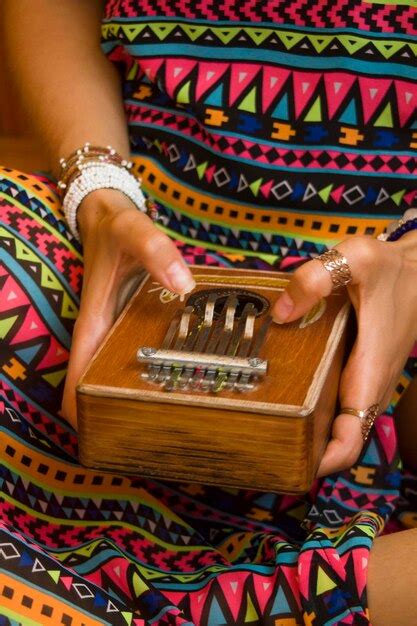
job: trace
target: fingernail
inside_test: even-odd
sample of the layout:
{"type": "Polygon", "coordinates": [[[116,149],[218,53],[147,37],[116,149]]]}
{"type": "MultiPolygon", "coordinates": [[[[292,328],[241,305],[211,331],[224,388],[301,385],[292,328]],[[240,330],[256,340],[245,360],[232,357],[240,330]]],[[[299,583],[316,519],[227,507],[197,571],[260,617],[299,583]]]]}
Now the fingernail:
{"type": "Polygon", "coordinates": [[[189,270],[179,261],[175,261],[166,269],[166,274],[171,285],[173,289],[176,293],[183,294],[187,293],[193,290],[196,284],[189,270]]]}
{"type": "Polygon", "coordinates": [[[278,324],[284,323],[290,316],[294,308],[294,304],[287,292],[284,292],[278,300],[275,305],[273,313],[273,321],[278,324]]]}

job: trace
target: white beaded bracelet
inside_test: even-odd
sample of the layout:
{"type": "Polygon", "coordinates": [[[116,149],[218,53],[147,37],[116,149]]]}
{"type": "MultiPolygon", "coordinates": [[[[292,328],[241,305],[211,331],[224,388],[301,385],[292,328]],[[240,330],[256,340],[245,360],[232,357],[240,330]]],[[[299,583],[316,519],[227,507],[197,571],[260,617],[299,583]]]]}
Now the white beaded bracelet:
{"type": "Polygon", "coordinates": [[[93,191],[108,188],[119,190],[132,200],[138,209],[144,212],[147,212],[146,200],[140,188],[140,181],[126,169],[117,165],[103,162],[96,162],[92,161],[80,167],[80,173],[69,185],[63,201],[63,208],[66,220],[71,232],[76,239],[80,242],[80,236],[77,225],[77,211],[81,203],[86,196],[93,191]]]}

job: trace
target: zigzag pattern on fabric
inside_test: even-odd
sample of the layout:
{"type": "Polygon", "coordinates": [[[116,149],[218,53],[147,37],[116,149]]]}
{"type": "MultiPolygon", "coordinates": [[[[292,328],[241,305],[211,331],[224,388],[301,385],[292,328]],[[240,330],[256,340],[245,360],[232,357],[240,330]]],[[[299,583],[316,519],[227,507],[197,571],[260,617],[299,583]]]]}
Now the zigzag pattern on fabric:
{"type": "Polygon", "coordinates": [[[219,3],[212,0],[201,2],[194,0],[111,0],[106,3],[105,18],[132,18],[135,22],[139,16],[145,15],[151,19],[155,17],[180,18],[213,21],[242,22],[288,24],[321,28],[356,28],[366,31],[417,35],[417,20],[414,3],[409,0],[411,6],[400,4],[383,4],[353,0],[347,4],[344,0],[322,0],[318,6],[309,0],[271,0],[265,4],[248,0],[232,0],[225,3],[219,3]]]}

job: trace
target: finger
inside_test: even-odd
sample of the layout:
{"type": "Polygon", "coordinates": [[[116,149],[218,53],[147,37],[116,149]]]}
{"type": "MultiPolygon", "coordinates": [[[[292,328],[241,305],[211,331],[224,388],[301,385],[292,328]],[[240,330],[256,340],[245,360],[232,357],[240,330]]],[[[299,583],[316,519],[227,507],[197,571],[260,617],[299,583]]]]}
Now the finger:
{"type": "Polygon", "coordinates": [[[80,309],[73,331],[71,350],[66,379],[61,410],[61,414],[75,427],[77,422],[76,399],[76,385],[98,347],[113,324],[116,316],[118,286],[116,282],[118,277],[112,256],[107,255],[95,248],[87,253],[80,309]],[[96,256],[96,263],[90,263],[90,256],[96,256]]]}
{"type": "MultiPolygon", "coordinates": [[[[339,390],[340,408],[348,407],[361,410],[365,410],[376,403],[380,404],[384,396],[387,382],[390,378],[387,356],[381,348],[381,341],[376,342],[373,335],[378,333],[366,324],[361,327],[366,328],[368,332],[359,331],[359,335],[342,375],[339,390]]],[[[323,476],[351,467],[358,459],[364,444],[361,428],[361,418],[341,412],[334,421],[332,429],[332,435],[320,464],[318,475],[323,476]]]]}
{"type": "Polygon", "coordinates": [[[154,224],[145,214],[136,212],[116,215],[112,223],[112,234],[118,246],[142,264],[155,279],[168,289],[181,295],[190,292],[195,286],[195,282],[187,265],[172,240],[158,228],[154,224]]]}
{"type": "Polygon", "coordinates": [[[323,266],[320,261],[313,259],[296,270],[291,278],[289,285],[276,302],[273,311],[273,320],[278,323],[291,322],[305,315],[320,299],[329,295],[332,289],[332,282],[330,274],[323,266]]]}
{"type": "Polygon", "coordinates": [[[318,477],[326,476],[353,466],[357,460],[364,444],[361,432],[359,417],[345,414],[340,414],[335,418],[332,429],[332,437],[327,446],[319,467],[317,474],[318,477]]]}

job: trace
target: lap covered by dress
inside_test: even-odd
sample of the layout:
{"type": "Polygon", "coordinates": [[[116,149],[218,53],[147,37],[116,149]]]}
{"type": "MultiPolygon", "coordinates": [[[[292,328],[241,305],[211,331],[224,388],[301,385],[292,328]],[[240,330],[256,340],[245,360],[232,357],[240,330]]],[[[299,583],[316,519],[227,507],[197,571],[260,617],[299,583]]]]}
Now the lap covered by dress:
{"type": "MultiPolygon", "coordinates": [[[[164,483],[133,476],[109,474],[82,468],[77,460],[77,433],[58,415],[70,347],[72,327],[77,314],[83,270],[80,248],[68,232],[52,180],[4,168],[0,169],[1,242],[0,295],[2,435],[1,439],[0,624],[83,625],[97,624],[126,625],[165,624],[205,626],[236,625],[294,626],[300,624],[369,624],[366,596],[367,563],[372,543],[397,505],[400,482],[394,427],[390,412],[379,417],[358,463],[352,469],[316,482],[313,491],[301,498],[265,493],[208,487],[203,485],[164,483]]],[[[214,265],[264,266],[265,261],[198,248],[178,242],[187,260],[214,265]]],[[[408,381],[405,373],[399,386],[399,394],[408,381]]]]}

